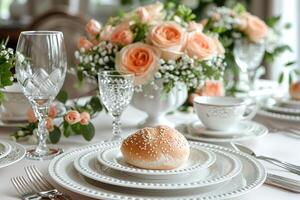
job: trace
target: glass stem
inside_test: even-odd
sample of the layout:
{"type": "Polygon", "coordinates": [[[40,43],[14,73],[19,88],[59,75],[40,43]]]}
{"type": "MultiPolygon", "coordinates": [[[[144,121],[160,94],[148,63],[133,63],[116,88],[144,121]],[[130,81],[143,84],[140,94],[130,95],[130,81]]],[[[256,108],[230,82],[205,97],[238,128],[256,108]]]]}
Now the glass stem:
{"type": "Polygon", "coordinates": [[[122,115],[117,114],[115,115],[113,115],[113,140],[119,139],[121,138],[120,133],[121,135],[121,123],[120,116],[122,115]]]}
{"type": "Polygon", "coordinates": [[[46,140],[48,135],[48,131],[46,127],[46,119],[47,121],[49,107],[47,106],[40,106],[42,107],[37,106],[35,109],[38,116],[39,123],[38,126],[38,133],[37,131],[38,139],[38,145],[35,150],[35,153],[40,156],[45,155],[48,153],[48,148],[46,144],[46,140]]]}

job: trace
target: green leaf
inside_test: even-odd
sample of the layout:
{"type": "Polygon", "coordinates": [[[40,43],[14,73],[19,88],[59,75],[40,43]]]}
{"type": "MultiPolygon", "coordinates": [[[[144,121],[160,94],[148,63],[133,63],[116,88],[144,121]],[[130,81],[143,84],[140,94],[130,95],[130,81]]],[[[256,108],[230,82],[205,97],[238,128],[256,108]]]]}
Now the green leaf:
{"type": "Polygon", "coordinates": [[[285,73],[281,72],[278,79],[278,83],[281,84],[283,82],[284,78],[284,74],[285,73]]]}
{"type": "Polygon", "coordinates": [[[287,62],[285,65],[285,67],[288,67],[293,65],[297,62],[295,61],[289,61],[291,62],[287,62]]]}
{"type": "Polygon", "coordinates": [[[245,12],[246,10],[245,6],[243,4],[239,3],[238,3],[234,6],[233,10],[237,13],[239,14],[245,12]]]}
{"type": "Polygon", "coordinates": [[[68,136],[74,135],[74,133],[72,129],[71,125],[69,125],[65,120],[63,124],[64,129],[63,133],[65,137],[70,137],[68,136]]]}
{"type": "Polygon", "coordinates": [[[293,77],[291,72],[289,75],[289,84],[290,86],[293,82],[293,77]]]}
{"type": "Polygon", "coordinates": [[[54,126],[54,130],[53,131],[49,133],[49,138],[51,142],[51,143],[55,144],[59,142],[61,135],[61,130],[56,126],[54,126]]]}
{"type": "Polygon", "coordinates": [[[76,123],[76,124],[71,125],[72,130],[74,134],[78,135],[82,134],[82,132],[80,123],[76,123]]]}
{"type": "Polygon", "coordinates": [[[93,124],[91,123],[87,124],[89,125],[81,125],[81,131],[83,136],[85,140],[89,141],[92,140],[93,136],[94,138],[95,132],[95,128],[93,124]]]}
{"type": "Polygon", "coordinates": [[[61,90],[57,96],[56,99],[61,102],[65,104],[68,99],[68,95],[66,91],[62,90],[61,90]]]}
{"type": "Polygon", "coordinates": [[[270,27],[272,28],[276,26],[279,22],[281,18],[280,14],[279,16],[274,16],[266,20],[266,24],[270,27]]]}
{"type": "Polygon", "coordinates": [[[100,100],[98,96],[93,96],[90,101],[90,105],[92,108],[94,112],[98,112],[102,111],[102,105],[100,100]]]}

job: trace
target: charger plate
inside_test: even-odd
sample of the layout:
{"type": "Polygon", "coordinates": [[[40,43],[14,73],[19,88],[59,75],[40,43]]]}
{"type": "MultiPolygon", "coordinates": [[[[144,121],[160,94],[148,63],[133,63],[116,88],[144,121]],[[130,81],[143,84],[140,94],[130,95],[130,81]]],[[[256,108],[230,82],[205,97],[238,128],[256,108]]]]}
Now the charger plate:
{"type": "Polygon", "coordinates": [[[172,200],[178,199],[185,200],[220,200],[238,197],[256,189],[264,183],[266,176],[265,168],[255,159],[249,155],[244,153],[220,146],[209,144],[205,144],[201,143],[201,146],[231,154],[237,157],[241,162],[243,166],[240,174],[226,183],[216,189],[209,190],[205,191],[200,189],[180,190],[165,191],[163,190],[150,190],[134,189],[123,187],[118,187],[97,182],[83,176],[76,170],[73,164],[74,160],[79,157],[96,148],[101,147],[101,144],[96,144],[78,148],[55,157],[50,163],[48,170],[51,177],[56,183],[76,193],[84,195],[92,198],[101,199],[124,200],[155,200],[159,199],[172,200]]]}
{"type": "Polygon", "coordinates": [[[10,150],[9,154],[4,157],[0,159],[0,168],[6,167],[15,163],[19,161],[24,158],[26,152],[25,148],[21,145],[14,142],[7,142],[11,147],[11,152],[10,150]]]}
{"type": "Polygon", "coordinates": [[[105,166],[111,168],[115,170],[124,172],[139,177],[149,179],[172,179],[178,176],[187,175],[193,172],[201,169],[205,169],[212,165],[216,160],[216,156],[213,152],[194,144],[190,144],[190,154],[188,160],[181,166],[175,169],[169,170],[155,170],[143,169],[127,164],[124,160],[122,154],[120,150],[120,143],[112,143],[112,145],[104,148],[99,151],[97,158],[100,163],[105,166]]]}

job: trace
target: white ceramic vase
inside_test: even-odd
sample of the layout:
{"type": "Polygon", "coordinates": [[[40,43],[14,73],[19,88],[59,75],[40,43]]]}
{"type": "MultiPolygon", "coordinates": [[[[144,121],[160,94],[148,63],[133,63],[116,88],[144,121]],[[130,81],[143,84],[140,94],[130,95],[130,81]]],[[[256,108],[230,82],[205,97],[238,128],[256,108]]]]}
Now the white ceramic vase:
{"type": "Polygon", "coordinates": [[[169,112],[176,110],[180,106],[185,102],[188,96],[187,86],[183,83],[177,83],[169,93],[164,92],[161,82],[156,82],[156,86],[149,84],[142,86],[142,92],[135,92],[133,96],[132,102],[131,104],[136,108],[147,113],[147,118],[142,122],[138,124],[139,128],[147,127],[151,127],[159,125],[167,125],[172,127],[176,126],[173,123],[166,119],[165,115],[169,112]]]}

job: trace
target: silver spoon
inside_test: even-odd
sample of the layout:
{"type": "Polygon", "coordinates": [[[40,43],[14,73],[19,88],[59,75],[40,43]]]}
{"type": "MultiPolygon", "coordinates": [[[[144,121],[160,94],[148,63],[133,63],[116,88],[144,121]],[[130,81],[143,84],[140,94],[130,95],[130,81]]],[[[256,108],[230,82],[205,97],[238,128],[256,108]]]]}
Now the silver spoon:
{"type": "Polygon", "coordinates": [[[231,143],[232,147],[237,150],[248,154],[256,158],[270,163],[285,169],[295,174],[300,175],[300,166],[295,165],[287,162],[281,161],[277,159],[265,156],[259,155],[257,155],[250,149],[249,148],[239,144],[233,143],[231,143]]]}

